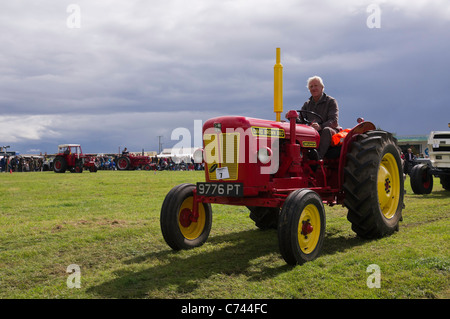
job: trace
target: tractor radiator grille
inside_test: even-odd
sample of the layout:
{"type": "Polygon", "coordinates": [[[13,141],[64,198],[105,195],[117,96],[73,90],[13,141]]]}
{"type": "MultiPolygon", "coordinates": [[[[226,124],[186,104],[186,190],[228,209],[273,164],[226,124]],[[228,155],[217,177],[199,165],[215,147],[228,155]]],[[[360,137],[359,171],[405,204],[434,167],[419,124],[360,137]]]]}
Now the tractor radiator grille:
{"type": "Polygon", "coordinates": [[[204,151],[207,168],[210,180],[217,180],[216,169],[226,167],[228,168],[229,177],[224,180],[238,180],[239,154],[239,140],[240,138],[239,133],[220,133],[218,134],[204,134],[204,141],[205,145],[204,151]]]}
{"type": "Polygon", "coordinates": [[[433,147],[433,151],[436,152],[450,152],[450,145],[448,146],[442,146],[436,147],[438,148],[433,147]]]}

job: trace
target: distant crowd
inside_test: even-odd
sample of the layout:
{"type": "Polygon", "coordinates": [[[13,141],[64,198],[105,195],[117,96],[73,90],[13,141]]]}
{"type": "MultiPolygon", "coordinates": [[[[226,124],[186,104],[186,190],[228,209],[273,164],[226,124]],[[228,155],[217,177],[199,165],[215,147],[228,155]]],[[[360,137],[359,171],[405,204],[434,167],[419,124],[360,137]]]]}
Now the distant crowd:
{"type": "Polygon", "coordinates": [[[404,173],[409,175],[412,169],[417,163],[416,161],[417,157],[414,153],[413,153],[411,148],[408,148],[406,153],[401,152],[401,158],[403,161],[403,171],[404,173]]]}
{"type": "Polygon", "coordinates": [[[155,166],[156,171],[157,170],[204,170],[204,164],[193,163],[195,162],[192,158],[190,162],[185,162],[182,160],[179,162],[174,162],[172,158],[170,157],[165,158],[161,158],[153,157],[152,162],[155,166]]]}
{"type": "Polygon", "coordinates": [[[44,159],[41,157],[29,157],[29,158],[18,156],[11,156],[9,157],[7,156],[0,159],[0,171],[3,172],[7,171],[10,172],[34,172],[43,170],[44,163],[44,159]]]}
{"type": "MultiPolygon", "coordinates": [[[[37,156],[25,157],[17,155],[18,156],[4,156],[0,158],[0,172],[28,172],[49,171],[53,170],[53,161],[54,157],[50,156],[37,156]]],[[[156,157],[151,157],[151,169],[160,171],[165,170],[169,170],[173,171],[178,170],[204,170],[204,165],[195,163],[192,158],[190,162],[179,161],[175,162],[171,157],[160,158],[156,157]]],[[[110,156],[112,155],[103,155],[95,157],[96,166],[98,170],[117,170],[117,161],[119,157],[118,155],[110,156]]]]}
{"type": "MultiPolygon", "coordinates": [[[[150,158],[150,165],[152,170],[189,170],[204,170],[204,165],[202,164],[194,163],[194,160],[192,158],[188,163],[183,160],[175,162],[171,157],[159,157],[155,156],[150,158]]],[[[97,164],[98,170],[117,170],[117,161],[120,156],[98,156],[95,160],[97,164]]]]}

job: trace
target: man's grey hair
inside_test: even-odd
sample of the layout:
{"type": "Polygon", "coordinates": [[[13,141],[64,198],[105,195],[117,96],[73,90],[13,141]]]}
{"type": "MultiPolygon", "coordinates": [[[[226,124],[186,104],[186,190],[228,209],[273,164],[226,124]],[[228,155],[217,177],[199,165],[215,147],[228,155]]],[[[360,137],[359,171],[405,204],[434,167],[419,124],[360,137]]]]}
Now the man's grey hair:
{"type": "Polygon", "coordinates": [[[306,86],[309,90],[309,85],[312,80],[318,80],[324,89],[324,86],[322,78],[318,76],[314,76],[309,78],[308,78],[307,82],[307,86],[306,86]]]}

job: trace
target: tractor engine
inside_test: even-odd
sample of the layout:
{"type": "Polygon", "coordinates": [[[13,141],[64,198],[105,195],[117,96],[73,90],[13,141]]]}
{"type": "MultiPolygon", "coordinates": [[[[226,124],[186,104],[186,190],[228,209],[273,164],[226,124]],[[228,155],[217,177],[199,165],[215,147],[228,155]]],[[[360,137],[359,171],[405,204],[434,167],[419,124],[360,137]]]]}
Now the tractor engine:
{"type": "Polygon", "coordinates": [[[197,196],[215,196],[211,201],[232,204],[242,204],[243,199],[251,206],[280,206],[281,204],[272,194],[286,192],[290,190],[309,186],[310,167],[301,159],[313,157],[319,144],[320,137],[316,130],[306,125],[295,125],[292,133],[290,123],[243,117],[224,116],[211,119],[206,122],[203,127],[203,138],[204,148],[193,155],[196,161],[204,160],[205,164],[205,177],[206,183],[197,183],[197,196]]]}

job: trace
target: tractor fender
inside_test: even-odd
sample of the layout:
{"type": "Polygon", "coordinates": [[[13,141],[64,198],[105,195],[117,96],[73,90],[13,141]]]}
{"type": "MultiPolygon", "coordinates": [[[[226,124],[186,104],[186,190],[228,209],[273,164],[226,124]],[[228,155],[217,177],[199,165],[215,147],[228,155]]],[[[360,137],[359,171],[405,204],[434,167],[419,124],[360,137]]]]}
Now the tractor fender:
{"type": "Polygon", "coordinates": [[[363,121],[351,129],[346,136],[343,141],[339,161],[339,171],[338,178],[339,188],[341,189],[343,184],[344,170],[346,163],[347,153],[351,143],[357,135],[362,134],[368,131],[375,130],[376,126],[371,122],[367,121],[363,121]]]}

